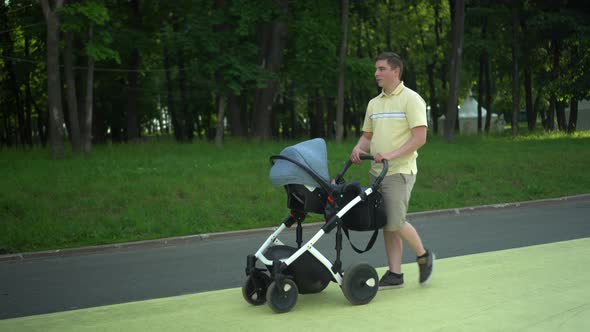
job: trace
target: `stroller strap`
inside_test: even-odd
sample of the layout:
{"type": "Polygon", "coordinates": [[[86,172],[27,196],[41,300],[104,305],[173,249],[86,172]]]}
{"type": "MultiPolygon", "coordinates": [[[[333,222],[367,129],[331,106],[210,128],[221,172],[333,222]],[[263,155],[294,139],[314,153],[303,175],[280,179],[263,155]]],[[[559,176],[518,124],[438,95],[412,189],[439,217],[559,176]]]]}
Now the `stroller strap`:
{"type": "Polygon", "coordinates": [[[363,250],[357,248],[352,242],[349,236],[349,234],[348,230],[344,225],[342,228],[353,250],[358,253],[361,254],[370,250],[371,250],[374,245],[378,235],[379,231],[379,229],[375,229],[365,249],[363,250]]]}

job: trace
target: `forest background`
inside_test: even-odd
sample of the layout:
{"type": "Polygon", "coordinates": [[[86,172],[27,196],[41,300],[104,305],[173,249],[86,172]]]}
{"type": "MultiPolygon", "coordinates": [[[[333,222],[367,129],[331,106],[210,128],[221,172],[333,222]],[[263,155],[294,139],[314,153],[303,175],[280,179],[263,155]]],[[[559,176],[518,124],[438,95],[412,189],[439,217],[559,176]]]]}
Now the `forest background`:
{"type": "MultiPolygon", "coordinates": [[[[378,93],[373,77],[375,56],[382,51],[395,51],[405,59],[404,84],[422,94],[434,120],[445,114],[445,127],[457,129],[457,106],[470,90],[489,116],[480,119],[478,127],[481,132],[488,130],[492,113],[501,114],[512,129],[512,135],[518,135],[518,120],[526,121],[527,132],[538,130],[575,131],[578,101],[590,97],[590,3],[579,1],[388,0],[384,1],[194,0],[165,1],[155,0],[108,1],[18,0],[0,2],[0,147],[48,145],[54,159],[64,158],[64,145],[70,143],[74,153],[91,152],[92,144],[128,142],[160,135],[173,135],[176,141],[211,140],[222,146],[225,135],[266,140],[273,138],[323,137],[339,141],[359,134],[367,101],[378,93]],[[567,120],[564,108],[572,109],[567,120]]],[[[453,140],[454,130],[445,130],[448,142],[453,140]]],[[[444,132],[433,120],[432,133],[444,132]]]]}

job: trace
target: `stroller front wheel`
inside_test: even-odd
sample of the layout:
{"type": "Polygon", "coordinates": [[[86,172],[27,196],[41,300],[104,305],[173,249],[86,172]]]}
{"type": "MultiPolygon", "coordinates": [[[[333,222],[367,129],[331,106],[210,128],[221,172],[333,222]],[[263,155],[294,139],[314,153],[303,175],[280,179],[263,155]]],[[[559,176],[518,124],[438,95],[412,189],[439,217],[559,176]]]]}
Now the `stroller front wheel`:
{"type": "Polygon", "coordinates": [[[282,313],[290,311],[295,305],[297,301],[299,292],[296,284],[293,280],[289,279],[284,279],[283,281],[278,283],[275,281],[272,282],[268,288],[266,295],[266,299],[268,304],[274,312],[278,313],[282,313]]]}
{"type": "Polygon", "coordinates": [[[256,273],[253,273],[248,276],[242,287],[242,293],[244,298],[249,304],[256,305],[263,305],[266,301],[266,295],[268,287],[271,282],[270,278],[267,274],[260,272],[256,273]]]}
{"type": "Polygon", "coordinates": [[[370,265],[366,263],[359,263],[351,266],[344,275],[343,278],[341,288],[345,296],[351,304],[356,305],[367,304],[374,298],[378,290],[378,275],[375,269],[370,265]]]}

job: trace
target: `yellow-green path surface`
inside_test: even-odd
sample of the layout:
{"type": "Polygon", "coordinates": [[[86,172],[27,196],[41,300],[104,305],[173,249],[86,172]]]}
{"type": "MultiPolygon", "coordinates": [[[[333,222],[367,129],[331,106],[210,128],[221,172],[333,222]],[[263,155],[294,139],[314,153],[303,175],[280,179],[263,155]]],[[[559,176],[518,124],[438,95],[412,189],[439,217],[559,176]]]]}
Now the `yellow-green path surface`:
{"type": "Polygon", "coordinates": [[[294,310],[285,314],[276,314],[266,305],[256,307],[247,304],[242,298],[240,288],[65,312],[0,321],[0,331],[336,331],[386,330],[398,331],[590,331],[590,238],[437,260],[433,278],[427,287],[419,287],[417,281],[417,269],[415,264],[404,265],[406,288],[380,291],[372,302],[363,306],[351,306],[334,282],[322,294],[300,295],[294,310]]]}

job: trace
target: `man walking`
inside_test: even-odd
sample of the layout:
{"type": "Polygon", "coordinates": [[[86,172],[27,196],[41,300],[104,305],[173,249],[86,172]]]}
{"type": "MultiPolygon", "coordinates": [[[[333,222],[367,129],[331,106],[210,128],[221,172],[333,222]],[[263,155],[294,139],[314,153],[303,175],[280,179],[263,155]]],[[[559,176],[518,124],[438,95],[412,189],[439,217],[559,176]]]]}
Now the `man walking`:
{"type": "Polygon", "coordinates": [[[382,160],[388,160],[389,170],[381,185],[381,191],[383,195],[387,212],[387,223],[384,229],[384,239],[389,269],[379,282],[380,289],[403,287],[404,281],[401,265],[403,241],[409,244],[416,254],[420,274],[419,281],[422,286],[429,281],[432,273],[435,255],[424,247],[417,231],[406,219],[408,205],[417,174],[417,151],[426,141],[427,131],[426,104],[419,94],[404,86],[401,80],[403,69],[403,61],[396,53],[387,52],[379,55],[376,59],[375,68],[375,79],[382,92],[368,103],[367,109],[360,139],[352,151],[351,160],[356,163],[361,163],[360,156],[364,154],[372,154],[375,160],[369,173],[372,183],[382,170],[382,160]]]}

